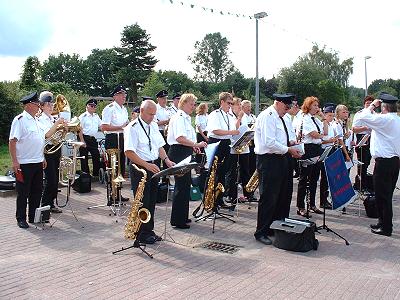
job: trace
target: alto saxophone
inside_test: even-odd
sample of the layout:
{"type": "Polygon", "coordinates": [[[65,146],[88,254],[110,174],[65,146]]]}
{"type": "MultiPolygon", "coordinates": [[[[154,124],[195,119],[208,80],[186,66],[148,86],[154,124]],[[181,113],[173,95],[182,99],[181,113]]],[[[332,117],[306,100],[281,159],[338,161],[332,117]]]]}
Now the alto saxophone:
{"type": "Polygon", "coordinates": [[[132,165],[135,169],[143,174],[135,194],[133,202],[131,204],[131,210],[128,216],[126,224],[124,230],[124,235],[126,239],[130,239],[135,240],[137,237],[140,228],[143,223],[147,223],[150,221],[151,215],[150,211],[146,208],[142,208],[142,200],[144,193],[145,186],[147,178],[147,174],[145,170],[138,167],[134,164],[132,165]]]}
{"type": "Polygon", "coordinates": [[[248,193],[252,193],[256,190],[259,185],[259,177],[258,172],[259,171],[255,170],[245,187],[245,188],[248,193]]]}

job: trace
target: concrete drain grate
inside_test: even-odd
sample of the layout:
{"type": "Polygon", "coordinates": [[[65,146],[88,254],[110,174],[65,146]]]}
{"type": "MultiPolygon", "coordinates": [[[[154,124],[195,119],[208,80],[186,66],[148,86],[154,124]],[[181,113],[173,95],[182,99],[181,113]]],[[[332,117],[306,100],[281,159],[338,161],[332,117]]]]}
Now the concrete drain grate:
{"type": "Polygon", "coordinates": [[[215,251],[217,251],[225,253],[232,254],[238,251],[239,251],[240,246],[218,242],[213,241],[209,241],[203,243],[196,247],[198,247],[203,248],[215,251]]]}

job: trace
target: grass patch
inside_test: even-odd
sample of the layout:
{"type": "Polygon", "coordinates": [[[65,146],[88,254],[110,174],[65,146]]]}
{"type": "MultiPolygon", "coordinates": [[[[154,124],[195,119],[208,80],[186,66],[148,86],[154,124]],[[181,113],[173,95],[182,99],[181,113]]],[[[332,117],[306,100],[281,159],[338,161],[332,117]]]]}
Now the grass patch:
{"type": "Polygon", "coordinates": [[[0,146],[0,175],[5,175],[6,171],[12,167],[11,158],[9,154],[8,145],[9,144],[4,144],[0,146]]]}

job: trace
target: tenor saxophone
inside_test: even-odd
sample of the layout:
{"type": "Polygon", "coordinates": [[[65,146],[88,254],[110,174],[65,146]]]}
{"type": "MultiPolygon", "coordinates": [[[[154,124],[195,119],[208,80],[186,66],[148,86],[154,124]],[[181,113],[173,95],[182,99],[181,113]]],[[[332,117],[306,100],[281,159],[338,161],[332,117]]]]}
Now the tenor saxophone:
{"type": "Polygon", "coordinates": [[[207,188],[205,192],[204,201],[204,208],[207,212],[211,212],[215,207],[216,203],[216,200],[220,194],[224,192],[225,190],[222,184],[218,183],[216,188],[214,188],[215,186],[216,169],[217,169],[218,158],[219,157],[215,156],[211,169],[208,182],[207,188]]]}
{"type": "Polygon", "coordinates": [[[259,171],[255,170],[245,187],[246,191],[249,193],[253,193],[257,188],[259,184],[259,177],[258,172],[259,171]]]}
{"type": "Polygon", "coordinates": [[[131,204],[131,210],[128,216],[126,224],[124,230],[124,235],[126,239],[130,239],[134,240],[136,239],[141,226],[143,223],[147,223],[150,221],[151,215],[150,211],[146,208],[142,208],[142,200],[144,193],[145,186],[147,178],[147,174],[145,170],[138,167],[134,164],[132,165],[135,169],[143,174],[135,194],[133,202],[131,204]]]}

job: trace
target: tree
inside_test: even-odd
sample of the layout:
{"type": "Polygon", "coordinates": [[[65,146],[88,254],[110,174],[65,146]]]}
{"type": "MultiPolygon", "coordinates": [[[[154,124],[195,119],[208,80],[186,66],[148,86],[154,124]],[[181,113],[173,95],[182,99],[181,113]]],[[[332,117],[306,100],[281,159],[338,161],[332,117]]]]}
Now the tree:
{"type": "Polygon", "coordinates": [[[395,96],[399,97],[400,95],[400,80],[386,79],[387,80],[380,79],[376,79],[378,80],[375,80],[369,85],[368,90],[368,94],[372,94],[377,96],[381,91],[384,91],[392,94],[395,96]]]}
{"type": "Polygon", "coordinates": [[[86,92],[90,95],[95,96],[108,96],[112,90],[114,86],[118,85],[116,78],[116,69],[117,55],[115,49],[93,49],[91,54],[87,58],[85,62],[88,70],[88,82],[87,86],[88,88],[86,92]]]}
{"type": "Polygon", "coordinates": [[[278,91],[283,92],[291,92],[297,94],[299,99],[303,99],[308,96],[317,96],[323,102],[346,103],[349,97],[346,89],[349,75],[353,72],[353,58],[347,59],[340,64],[337,52],[332,53],[326,52],[325,48],[320,49],[315,45],[310,52],[297,60],[291,67],[281,69],[278,78],[279,84],[278,91]]]}
{"type": "Polygon", "coordinates": [[[20,86],[24,89],[37,89],[37,82],[39,79],[39,74],[41,65],[39,59],[35,56],[29,56],[26,60],[23,67],[23,73],[22,73],[20,86]]]}
{"type": "Polygon", "coordinates": [[[149,96],[154,98],[155,96],[160,90],[165,89],[165,86],[160,77],[159,73],[153,71],[145,83],[143,88],[140,92],[141,97],[142,96],[149,96]]]}
{"type": "Polygon", "coordinates": [[[224,79],[223,85],[226,87],[222,90],[233,92],[237,97],[244,98],[244,92],[247,88],[249,84],[249,80],[246,79],[242,73],[237,70],[230,74],[226,76],[225,81],[224,79]]]}
{"type": "Polygon", "coordinates": [[[48,59],[44,62],[42,67],[41,74],[43,80],[49,82],[63,82],[69,85],[76,91],[83,92],[87,90],[88,74],[86,66],[84,62],[81,57],[77,54],[67,54],[61,53],[57,56],[51,55],[50,54],[48,59]]]}
{"type": "Polygon", "coordinates": [[[230,42],[218,32],[219,33],[211,33],[206,35],[202,41],[196,41],[194,46],[196,50],[195,55],[187,59],[194,65],[194,69],[196,73],[195,78],[206,81],[210,81],[216,83],[222,82],[226,77],[228,75],[234,71],[234,66],[229,57],[228,47],[230,42]]]}
{"type": "Polygon", "coordinates": [[[121,35],[121,47],[114,48],[117,54],[116,69],[116,78],[118,82],[129,88],[129,93],[133,100],[137,99],[138,89],[143,86],[155,65],[159,61],[153,56],[149,54],[157,48],[149,43],[150,36],[139,25],[135,24],[134,25],[126,26],[121,35]]]}
{"type": "Polygon", "coordinates": [[[164,85],[164,88],[171,94],[188,92],[193,90],[194,88],[194,83],[186,74],[182,72],[170,71],[161,71],[161,69],[158,73],[160,79],[164,85]]]}
{"type": "Polygon", "coordinates": [[[19,82],[0,82],[0,111],[4,112],[0,116],[0,139],[1,143],[8,143],[8,139],[13,118],[21,111],[21,108],[18,100],[22,98],[22,96],[28,94],[23,92],[18,89],[19,82]]]}
{"type": "MultiPolygon", "coordinates": [[[[269,78],[266,82],[265,89],[265,94],[267,97],[272,99],[273,96],[272,95],[277,92],[278,88],[278,80],[274,77],[270,79],[269,78]]],[[[263,89],[259,89],[262,91],[263,91],[263,89]]],[[[288,92],[290,92],[289,90],[288,92]]]]}

